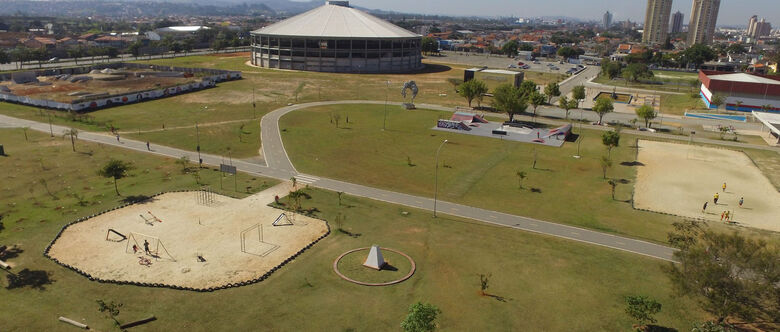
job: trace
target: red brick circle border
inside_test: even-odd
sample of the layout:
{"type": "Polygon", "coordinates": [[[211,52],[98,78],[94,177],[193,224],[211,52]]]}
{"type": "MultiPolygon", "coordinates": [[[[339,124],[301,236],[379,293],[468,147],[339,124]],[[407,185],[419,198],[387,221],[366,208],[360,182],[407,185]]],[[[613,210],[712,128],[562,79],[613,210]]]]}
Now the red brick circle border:
{"type": "Polygon", "coordinates": [[[381,250],[385,250],[397,253],[407,258],[411,264],[411,268],[409,273],[405,276],[399,279],[393,281],[382,283],[369,283],[356,280],[347,277],[340,272],[338,268],[338,264],[343,257],[351,253],[359,251],[366,250],[370,249],[370,247],[359,248],[350,250],[342,254],[335,260],[333,264],[333,268],[336,274],[343,279],[350,282],[361,285],[368,286],[385,286],[397,284],[404,281],[408,279],[415,273],[416,269],[416,264],[414,260],[409,256],[402,252],[389,248],[380,248],[381,250]]]}

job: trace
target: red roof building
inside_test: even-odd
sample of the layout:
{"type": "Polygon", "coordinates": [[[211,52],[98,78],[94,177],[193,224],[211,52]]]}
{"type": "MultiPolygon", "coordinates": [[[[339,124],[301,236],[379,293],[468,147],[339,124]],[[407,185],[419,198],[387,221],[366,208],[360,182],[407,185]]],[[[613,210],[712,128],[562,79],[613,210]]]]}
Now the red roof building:
{"type": "Polygon", "coordinates": [[[729,110],[748,111],[757,111],[780,112],[780,77],[774,76],[768,76],[746,73],[740,73],[709,71],[701,70],[699,73],[699,79],[702,83],[700,91],[700,95],[707,106],[714,109],[718,107],[711,103],[714,95],[719,95],[725,98],[725,108],[729,110]]]}

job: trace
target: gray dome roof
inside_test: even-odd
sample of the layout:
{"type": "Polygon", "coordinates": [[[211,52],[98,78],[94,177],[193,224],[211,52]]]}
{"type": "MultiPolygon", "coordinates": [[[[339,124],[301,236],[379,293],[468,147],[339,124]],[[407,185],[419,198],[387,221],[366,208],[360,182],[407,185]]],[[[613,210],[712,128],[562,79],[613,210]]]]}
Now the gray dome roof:
{"type": "Polygon", "coordinates": [[[328,4],[251,32],[255,34],[285,36],[326,38],[383,39],[417,38],[421,36],[364,12],[347,6],[328,3],[328,4]]]}

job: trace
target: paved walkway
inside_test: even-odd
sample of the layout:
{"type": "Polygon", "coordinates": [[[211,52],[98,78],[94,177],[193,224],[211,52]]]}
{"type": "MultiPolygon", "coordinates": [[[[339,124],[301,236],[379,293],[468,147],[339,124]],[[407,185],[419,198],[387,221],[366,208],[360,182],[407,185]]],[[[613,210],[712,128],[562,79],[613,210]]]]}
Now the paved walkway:
{"type": "MultiPolygon", "coordinates": [[[[294,177],[301,183],[328,190],[344,192],[348,194],[431,211],[434,205],[430,198],[411,195],[298,173],[284,150],[278,124],[279,118],[287,113],[307,107],[351,103],[368,103],[379,104],[384,102],[350,101],[333,101],[297,105],[281,108],[266,115],[261,122],[262,132],[263,152],[268,166],[240,160],[233,160],[233,165],[242,172],[284,180],[294,177]]],[[[444,214],[481,221],[487,223],[598,245],[672,262],[675,249],[653,243],[575,227],[442,201],[437,203],[437,211],[444,214]]],[[[114,136],[89,132],[80,132],[79,139],[174,158],[186,156],[197,163],[198,156],[196,152],[155,145],[148,152],[145,142],[123,139],[118,140],[114,136]]],[[[49,132],[49,124],[0,115],[0,123],[18,127],[24,127],[43,132],[49,132]]],[[[225,157],[208,154],[200,154],[204,164],[215,166],[226,161],[225,157]]],[[[54,133],[60,135],[67,127],[53,126],[54,133]]]]}

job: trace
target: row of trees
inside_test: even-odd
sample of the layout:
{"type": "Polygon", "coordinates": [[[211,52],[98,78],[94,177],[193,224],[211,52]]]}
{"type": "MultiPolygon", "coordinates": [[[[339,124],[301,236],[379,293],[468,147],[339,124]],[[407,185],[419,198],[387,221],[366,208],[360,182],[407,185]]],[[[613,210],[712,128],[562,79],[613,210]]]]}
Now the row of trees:
{"type": "MultiPolygon", "coordinates": [[[[514,115],[524,112],[529,106],[533,106],[534,116],[538,107],[546,103],[549,104],[553,98],[561,95],[559,84],[552,82],[545,86],[544,93],[539,92],[535,82],[527,80],[518,87],[508,84],[504,84],[499,86],[494,89],[492,102],[491,106],[500,111],[508,114],[510,121],[513,121],[514,115]]],[[[473,100],[477,100],[479,107],[488,89],[487,85],[482,81],[473,79],[459,85],[457,89],[459,95],[465,98],[468,104],[471,108],[473,100]]],[[[584,86],[581,90],[581,97],[570,100],[566,97],[560,98],[564,101],[560,102],[561,107],[566,109],[568,118],[568,110],[578,107],[579,100],[584,99],[584,86]]]]}

